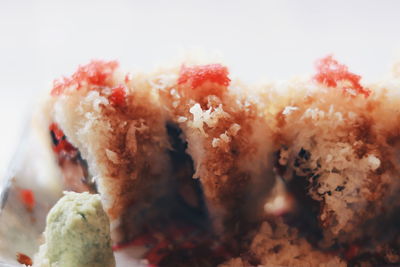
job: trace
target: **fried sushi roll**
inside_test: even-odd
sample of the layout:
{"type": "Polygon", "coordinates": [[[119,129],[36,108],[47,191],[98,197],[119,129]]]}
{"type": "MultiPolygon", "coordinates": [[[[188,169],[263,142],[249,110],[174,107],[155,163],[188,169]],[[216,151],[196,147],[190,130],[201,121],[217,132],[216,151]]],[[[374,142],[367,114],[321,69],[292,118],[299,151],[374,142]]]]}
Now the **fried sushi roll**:
{"type": "Polygon", "coordinates": [[[141,73],[125,74],[119,68],[116,62],[93,61],[89,64],[82,66],[70,77],[55,81],[48,104],[50,117],[49,128],[54,150],[63,173],[66,188],[76,191],[91,191],[100,193],[105,210],[111,219],[113,240],[117,244],[126,244],[145,234],[163,233],[164,237],[170,228],[190,227],[192,232],[200,232],[204,237],[196,237],[203,246],[209,246],[210,241],[224,244],[231,253],[239,253],[240,248],[250,245],[249,231],[261,223],[265,199],[274,183],[272,168],[271,131],[256,100],[249,97],[248,88],[238,82],[231,83],[227,68],[219,64],[189,65],[185,63],[178,66],[162,69],[150,74],[141,73]]]}
{"type": "Polygon", "coordinates": [[[296,228],[315,246],[321,249],[339,251],[343,257],[351,262],[363,261],[366,257],[377,264],[398,264],[399,257],[393,257],[393,251],[398,251],[399,230],[398,226],[399,192],[399,161],[398,157],[399,123],[399,114],[398,105],[400,98],[396,90],[400,87],[399,78],[393,77],[383,82],[366,86],[361,84],[361,77],[349,71],[347,67],[329,56],[317,62],[318,73],[310,80],[298,80],[285,84],[285,94],[275,102],[278,111],[275,116],[275,140],[280,147],[277,152],[276,169],[277,175],[285,182],[287,190],[295,198],[293,211],[285,215],[287,224],[296,228]]]}

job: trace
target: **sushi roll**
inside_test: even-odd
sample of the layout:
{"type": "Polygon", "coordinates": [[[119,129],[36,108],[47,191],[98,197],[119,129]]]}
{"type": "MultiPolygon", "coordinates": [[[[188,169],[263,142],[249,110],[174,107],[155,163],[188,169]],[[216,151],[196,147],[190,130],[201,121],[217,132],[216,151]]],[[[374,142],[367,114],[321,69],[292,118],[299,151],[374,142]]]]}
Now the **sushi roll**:
{"type": "Polygon", "coordinates": [[[277,266],[330,266],[400,264],[399,224],[400,190],[399,169],[400,112],[399,107],[400,71],[380,82],[368,84],[330,55],[317,62],[317,72],[314,76],[258,86],[244,84],[230,77],[228,68],[220,63],[186,61],[148,73],[127,73],[122,71],[117,62],[94,61],[82,66],[72,75],[55,81],[47,105],[49,138],[67,189],[79,192],[87,191],[100,194],[104,208],[111,221],[113,241],[117,248],[150,237],[155,245],[145,257],[152,263],[162,266],[184,266],[201,262],[205,266],[277,266]]]}
{"type": "Polygon", "coordinates": [[[242,247],[250,246],[249,231],[261,223],[264,202],[275,181],[272,170],[273,154],[271,147],[272,133],[255,98],[247,97],[249,89],[239,82],[232,82],[227,68],[220,64],[202,64],[184,63],[177,66],[158,70],[153,73],[122,73],[117,62],[94,61],[81,67],[72,75],[55,81],[48,104],[49,120],[49,129],[54,151],[63,174],[66,187],[74,191],[85,191],[98,192],[101,196],[104,207],[111,221],[113,241],[116,245],[127,244],[146,233],[166,233],[171,224],[176,228],[189,225],[194,232],[199,231],[206,237],[204,242],[223,243],[228,250],[238,254],[242,247]]]}
{"type": "Polygon", "coordinates": [[[285,191],[280,197],[290,200],[291,210],[282,215],[286,224],[295,229],[316,249],[337,253],[350,264],[370,263],[375,265],[390,264],[399,264],[398,250],[399,230],[398,224],[399,194],[399,162],[398,151],[399,129],[399,113],[398,104],[400,100],[398,92],[400,85],[399,76],[395,74],[378,83],[364,85],[360,76],[349,71],[348,67],[340,63],[330,55],[316,62],[317,74],[310,78],[296,79],[274,87],[268,101],[273,104],[275,112],[269,114],[275,118],[273,130],[275,143],[278,147],[276,151],[275,172],[278,179],[284,183],[285,191]]]}

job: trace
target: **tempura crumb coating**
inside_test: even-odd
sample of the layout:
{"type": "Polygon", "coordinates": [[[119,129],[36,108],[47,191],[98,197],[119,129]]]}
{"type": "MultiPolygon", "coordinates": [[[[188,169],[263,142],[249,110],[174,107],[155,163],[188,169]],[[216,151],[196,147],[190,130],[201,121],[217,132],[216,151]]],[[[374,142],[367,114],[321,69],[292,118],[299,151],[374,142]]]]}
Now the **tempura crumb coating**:
{"type": "MultiPolygon", "coordinates": [[[[398,69],[394,68],[395,72],[381,82],[357,87],[363,89],[359,92],[354,91],[351,84],[347,83],[346,79],[331,86],[312,77],[298,78],[285,82],[266,84],[260,94],[266,104],[266,117],[274,118],[268,123],[273,130],[276,159],[275,171],[278,178],[283,180],[289,195],[294,199],[292,210],[282,216],[283,220],[275,219],[265,221],[256,235],[248,252],[260,259],[262,266],[340,266],[353,265],[372,266],[390,264],[398,264],[400,260],[399,254],[400,242],[398,225],[400,204],[399,197],[399,158],[398,149],[400,137],[400,77],[398,69]]],[[[247,267],[245,257],[235,259],[224,264],[231,266],[244,263],[247,267]]],[[[282,194],[281,199],[288,198],[282,194]]]]}
{"type": "Polygon", "coordinates": [[[346,67],[327,57],[319,63],[319,73],[315,76],[256,87],[244,85],[228,78],[226,68],[219,64],[194,65],[190,64],[161,69],[152,73],[123,74],[111,63],[93,72],[90,64],[83,68],[83,74],[72,75],[83,81],[77,84],[67,79],[62,88],[56,84],[52,101],[54,122],[60,125],[66,136],[88,162],[90,172],[95,179],[105,207],[115,226],[114,242],[131,241],[149,221],[138,219],[143,210],[151,209],[152,202],[158,196],[169,193],[170,184],[189,184],[192,177],[200,181],[213,229],[227,245],[231,242],[237,256],[244,253],[246,257],[230,259],[225,266],[250,266],[249,261],[265,265],[314,266],[340,266],[345,261],[363,261],[367,255],[375,256],[377,264],[399,262],[398,251],[400,247],[398,226],[399,196],[399,162],[398,149],[400,137],[400,90],[400,76],[398,72],[381,83],[363,85],[359,76],[349,72],[346,67]],[[282,180],[288,195],[293,201],[293,210],[278,215],[284,218],[265,221],[263,206],[268,199],[276,180],[282,180]],[[189,159],[179,167],[171,155],[174,145],[169,132],[174,126],[189,159]],[[250,238],[258,232],[252,243],[250,238]]]}
{"type": "Polygon", "coordinates": [[[61,127],[69,141],[76,147],[88,162],[89,170],[97,184],[98,189],[104,201],[104,205],[114,224],[119,226],[121,235],[114,239],[128,241],[138,234],[134,229],[140,229],[133,220],[137,220],[138,207],[150,206],[152,199],[168,191],[170,183],[180,178],[181,172],[186,173],[184,169],[174,170],[168,152],[172,149],[166,125],[174,124],[182,130],[181,138],[188,146],[186,152],[193,158],[195,172],[192,177],[200,179],[211,220],[217,234],[225,234],[234,235],[231,230],[242,231],[241,217],[257,223],[262,215],[262,208],[264,197],[272,186],[274,181],[271,169],[270,131],[257,105],[245,97],[246,87],[236,82],[235,88],[239,93],[232,92],[227,75],[226,68],[218,64],[193,67],[202,69],[192,73],[183,73],[184,69],[177,67],[163,69],[151,74],[123,74],[108,63],[93,62],[84,66],[61,86],[57,83],[53,92],[53,120],[61,127]],[[195,76],[202,71],[206,74],[202,76],[195,76]],[[249,211],[248,206],[255,207],[249,211]]]}
{"type": "Polygon", "coordinates": [[[337,256],[332,253],[323,252],[315,249],[303,238],[299,236],[297,230],[289,227],[280,219],[277,220],[265,221],[260,228],[259,232],[254,238],[251,247],[251,252],[260,260],[261,266],[280,266],[303,267],[312,267],[316,266],[323,267],[342,267],[347,266],[345,262],[337,256]]]}
{"type": "MultiPolygon", "coordinates": [[[[400,133],[400,111],[398,107],[400,100],[400,80],[396,74],[382,82],[362,87],[371,92],[366,95],[354,92],[346,80],[337,83],[335,87],[310,79],[298,79],[276,86],[270,94],[275,96],[269,100],[274,106],[275,113],[271,112],[275,119],[274,138],[278,146],[277,171],[288,185],[289,191],[301,198],[300,203],[308,198],[309,203],[315,203],[314,212],[318,228],[322,236],[317,242],[317,246],[323,249],[337,247],[346,248],[357,247],[358,254],[374,251],[375,247],[383,243],[395,243],[398,236],[397,215],[400,206],[399,197],[399,164],[398,149],[400,133]],[[303,194],[296,188],[297,184],[303,186],[303,194]]],[[[313,207],[307,206],[309,212],[313,207]]]]}
{"type": "MultiPolygon", "coordinates": [[[[164,173],[168,172],[167,156],[164,150],[168,146],[164,124],[164,117],[160,111],[157,97],[144,78],[139,76],[134,80],[135,84],[113,72],[108,78],[110,85],[106,87],[97,87],[92,84],[85,84],[79,89],[67,87],[63,94],[55,98],[54,111],[54,119],[62,128],[71,143],[78,148],[84,158],[88,161],[89,169],[96,182],[107,212],[112,220],[120,219],[121,214],[138,199],[143,199],[142,193],[150,194],[154,190],[162,190],[164,173]],[[126,103],[122,106],[112,105],[109,100],[112,87],[122,85],[129,93],[126,98],[126,103]],[[154,181],[147,183],[143,182],[143,176],[154,181]],[[133,86],[138,89],[130,91],[133,86]]],[[[129,237],[135,233],[126,233],[129,237]]]]}
{"type": "Polygon", "coordinates": [[[188,152],[194,160],[196,173],[192,176],[201,180],[208,207],[215,225],[219,232],[224,231],[232,233],[233,227],[237,228],[241,217],[245,216],[248,221],[258,221],[262,214],[255,211],[261,211],[264,199],[274,182],[272,173],[271,158],[272,152],[270,142],[271,131],[263,117],[263,113],[258,107],[256,102],[249,100],[246,96],[246,87],[238,82],[228,89],[224,86],[212,84],[204,84],[202,88],[196,88],[194,92],[183,85],[177,87],[171,87],[163,96],[169,105],[173,118],[183,130],[184,138],[188,143],[188,152]],[[210,86],[218,90],[217,95],[200,95],[198,91],[207,91],[210,86]],[[232,92],[231,87],[239,87],[239,93],[232,92]]]}

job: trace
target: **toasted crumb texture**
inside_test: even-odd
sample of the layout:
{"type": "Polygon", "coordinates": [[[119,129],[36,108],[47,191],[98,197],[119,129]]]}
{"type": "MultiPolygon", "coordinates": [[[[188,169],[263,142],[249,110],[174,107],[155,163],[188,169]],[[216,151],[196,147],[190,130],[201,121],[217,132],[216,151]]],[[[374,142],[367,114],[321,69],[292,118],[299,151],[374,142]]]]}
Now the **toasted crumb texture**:
{"type": "MultiPolygon", "coordinates": [[[[54,119],[60,126],[71,143],[78,148],[83,158],[87,160],[90,172],[95,180],[106,210],[113,221],[120,220],[122,215],[139,200],[143,200],[149,195],[161,193],[164,189],[164,173],[168,173],[169,165],[166,150],[168,146],[165,125],[165,117],[162,112],[157,97],[145,77],[138,75],[133,81],[127,80],[112,72],[108,87],[99,87],[89,84],[79,90],[71,90],[54,99],[54,119]],[[127,93],[125,105],[119,106],[112,105],[108,98],[112,93],[113,87],[122,86],[127,93]]],[[[130,227],[127,231],[128,238],[135,234],[130,227]]]]}
{"type": "Polygon", "coordinates": [[[82,67],[77,71],[100,71],[102,84],[94,83],[86,77],[93,74],[72,75],[72,79],[83,76],[83,81],[69,81],[63,86],[57,83],[59,95],[53,97],[53,118],[70,142],[88,163],[89,169],[114,227],[114,239],[118,242],[129,242],[149,225],[149,217],[156,220],[149,210],[156,212],[155,203],[161,201],[163,195],[171,195],[171,189],[176,183],[183,184],[199,178],[213,232],[232,240],[245,236],[249,228],[260,222],[265,198],[274,183],[272,168],[271,132],[256,101],[246,97],[248,89],[238,82],[231,86],[227,68],[220,64],[187,66],[183,69],[175,67],[160,70],[150,74],[125,75],[114,69],[109,73],[107,64],[99,69],[99,64],[88,67],[82,67]],[[193,163],[193,167],[174,166],[174,143],[167,129],[182,133],[178,136],[186,147],[184,151],[193,163]],[[137,215],[145,213],[142,217],[137,215]]]}
{"type": "Polygon", "coordinates": [[[263,222],[258,232],[254,238],[251,245],[250,250],[252,257],[258,259],[259,263],[256,265],[250,263],[243,258],[233,258],[218,266],[221,267],[225,267],[244,266],[242,267],[257,266],[273,267],[280,266],[303,267],[343,267],[347,266],[346,262],[334,253],[320,251],[312,247],[304,238],[299,236],[297,229],[291,228],[280,219],[271,219],[268,221],[263,222]]]}
{"type": "Polygon", "coordinates": [[[307,78],[266,85],[262,95],[264,103],[271,103],[265,107],[267,116],[275,118],[268,124],[272,129],[276,152],[275,167],[276,176],[286,185],[286,191],[275,197],[279,202],[269,202],[266,211],[273,210],[277,215],[282,217],[282,221],[270,223],[265,222],[254,239],[249,252],[256,255],[264,266],[359,266],[375,266],[399,264],[399,233],[398,229],[399,191],[398,149],[400,117],[398,106],[400,82],[396,71],[393,76],[381,82],[362,87],[357,78],[357,87],[361,93],[357,94],[345,81],[335,82],[334,86],[328,86],[322,82],[307,78]],[[288,209],[290,199],[290,210],[277,211],[276,207],[288,209]]]}
{"type": "Polygon", "coordinates": [[[89,169],[113,226],[113,242],[125,244],[144,232],[162,231],[164,225],[180,216],[183,210],[191,210],[190,220],[201,218],[201,227],[230,252],[223,266],[334,266],[356,265],[371,262],[376,265],[389,264],[400,264],[400,237],[398,228],[400,204],[399,156],[400,136],[400,77],[398,67],[394,67],[394,74],[381,82],[365,85],[360,77],[329,56],[317,63],[317,75],[251,87],[229,77],[229,70],[219,63],[201,64],[187,62],[150,73],[123,74],[115,63],[96,62],[79,68],[77,73],[56,84],[51,102],[52,122],[58,124],[68,140],[88,163],[89,169]]]}
{"type": "MultiPolygon", "coordinates": [[[[324,233],[324,246],[331,246],[335,242],[352,242],[362,237],[365,233],[364,229],[359,227],[365,222],[382,215],[382,208],[388,206],[388,201],[397,193],[399,186],[396,176],[397,172],[393,167],[397,160],[391,139],[397,139],[398,124],[396,117],[397,109],[383,96],[375,95],[367,99],[361,96],[355,98],[343,96],[341,92],[320,87],[320,90],[292,99],[291,105],[284,107],[276,116],[278,125],[275,138],[281,147],[279,151],[279,166],[283,170],[282,177],[289,183],[295,183],[299,179],[303,179],[309,188],[306,194],[320,204],[320,212],[317,218],[324,233]],[[379,104],[385,98],[386,105],[379,104]],[[388,119],[381,119],[386,115],[388,119]]],[[[298,84],[297,90],[306,85],[298,84]]]]}
{"type": "Polygon", "coordinates": [[[199,91],[203,90],[203,96],[197,91],[194,97],[189,93],[191,89],[181,85],[171,88],[162,95],[163,99],[170,108],[172,117],[176,121],[183,131],[183,137],[188,144],[188,153],[194,161],[195,171],[193,177],[201,180],[209,211],[212,217],[215,229],[219,232],[229,232],[232,236],[236,230],[238,235],[244,226],[240,218],[246,218],[246,223],[259,221],[261,213],[264,197],[272,187],[274,182],[272,171],[272,152],[270,144],[270,131],[261,111],[257,109],[257,104],[245,98],[246,87],[240,88],[242,96],[229,91],[223,86],[216,84],[203,84],[199,91]],[[208,95],[209,87],[216,88],[221,92],[220,96],[208,95]]]}
{"type": "Polygon", "coordinates": [[[344,88],[346,83],[339,83],[333,88],[309,79],[298,79],[268,87],[267,102],[273,103],[268,112],[274,118],[274,142],[277,146],[275,169],[278,177],[283,180],[289,193],[293,198],[295,203],[291,212],[285,215],[285,223],[297,229],[317,248],[330,251],[342,250],[342,256],[350,262],[357,263],[357,259],[364,261],[379,251],[378,264],[397,264],[398,257],[383,256],[391,253],[387,246],[398,252],[398,218],[399,202],[398,198],[399,188],[398,152],[399,128],[398,90],[393,90],[400,87],[400,79],[392,77],[383,82],[372,84],[367,87],[372,93],[368,97],[363,94],[356,95],[344,88]],[[386,249],[380,247],[385,243],[386,249]]]}
{"type": "Polygon", "coordinates": [[[259,232],[254,239],[251,246],[251,250],[260,260],[262,266],[282,266],[305,267],[321,266],[326,267],[334,267],[347,266],[344,261],[337,256],[316,250],[303,238],[299,237],[295,229],[290,228],[280,220],[278,220],[272,223],[264,222],[261,227],[259,232]]]}

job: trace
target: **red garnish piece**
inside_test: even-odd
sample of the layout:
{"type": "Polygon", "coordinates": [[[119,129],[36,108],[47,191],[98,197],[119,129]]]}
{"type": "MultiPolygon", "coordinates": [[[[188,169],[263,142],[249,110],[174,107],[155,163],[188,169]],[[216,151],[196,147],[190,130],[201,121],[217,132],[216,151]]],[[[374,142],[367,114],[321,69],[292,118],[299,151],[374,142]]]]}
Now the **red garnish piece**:
{"type": "Polygon", "coordinates": [[[125,83],[127,83],[131,81],[131,75],[132,74],[128,73],[126,74],[124,79],[125,83]]]}
{"type": "Polygon", "coordinates": [[[61,140],[58,145],[54,146],[54,151],[57,153],[66,152],[64,153],[68,153],[75,152],[76,151],[75,147],[66,140],[61,140]]]}
{"type": "Polygon", "coordinates": [[[35,199],[34,194],[31,190],[27,189],[22,189],[20,192],[20,197],[22,202],[25,206],[28,211],[32,211],[35,205],[35,199]]]}
{"type": "Polygon", "coordinates": [[[76,86],[77,91],[85,84],[100,86],[108,86],[108,78],[114,71],[118,66],[118,61],[109,61],[109,62],[98,60],[93,60],[88,64],[83,66],[79,66],[78,70],[70,77],[64,77],[53,82],[53,88],[50,95],[56,96],[62,94],[66,88],[72,86],[76,86]]]}
{"type": "Polygon", "coordinates": [[[49,130],[53,132],[55,137],[58,141],[62,139],[65,136],[63,132],[58,126],[56,123],[52,123],[49,128],[49,130]]]}
{"type": "Polygon", "coordinates": [[[178,80],[178,84],[183,84],[190,83],[191,88],[196,88],[200,86],[207,81],[218,84],[222,86],[229,86],[230,80],[228,76],[229,74],[227,67],[223,66],[220,64],[209,64],[207,65],[201,65],[188,67],[182,66],[180,73],[179,79],[178,80]]]}
{"type": "Polygon", "coordinates": [[[49,129],[51,132],[53,139],[53,149],[58,155],[62,152],[67,153],[74,153],[77,151],[75,147],[70,143],[67,141],[65,136],[63,132],[58,126],[56,123],[52,123],[49,127],[49,129]]]}
{"type": "Polygon", "coordinates": [[[28,256],[22,253],[17,253],[16,256],[17,261],[21,264],[27,265],[28,266],[32,266],[33,264],[33,263],[32,259],[28,256]]]}
{"type": "Polygon", "coordinates": [[[112,93],[111,94],[108,98],[112,105],[117,106],[121,106],[125,105],[125,98],[126,94],[125,87],[121,85],[112,89],[112,93]]]}
{"type": "Polygon", "coordinates": [[[317,61],[316,66],[318,73],[313,78],[318,82],[326,85],[329,87],[336,87],[338,82],[342,81],[350,83],[350,86],[344,89],[347,93],[350,90],[354,90],[357,94],[362,94],[366,97],[370,96],[371,91],[368,89],[363,87],[360,83],[361,76],[355,74],[348,71],[348,66],[341,64],[336,60],[334,59],[332,55],[330,55],[317,61]]]}

